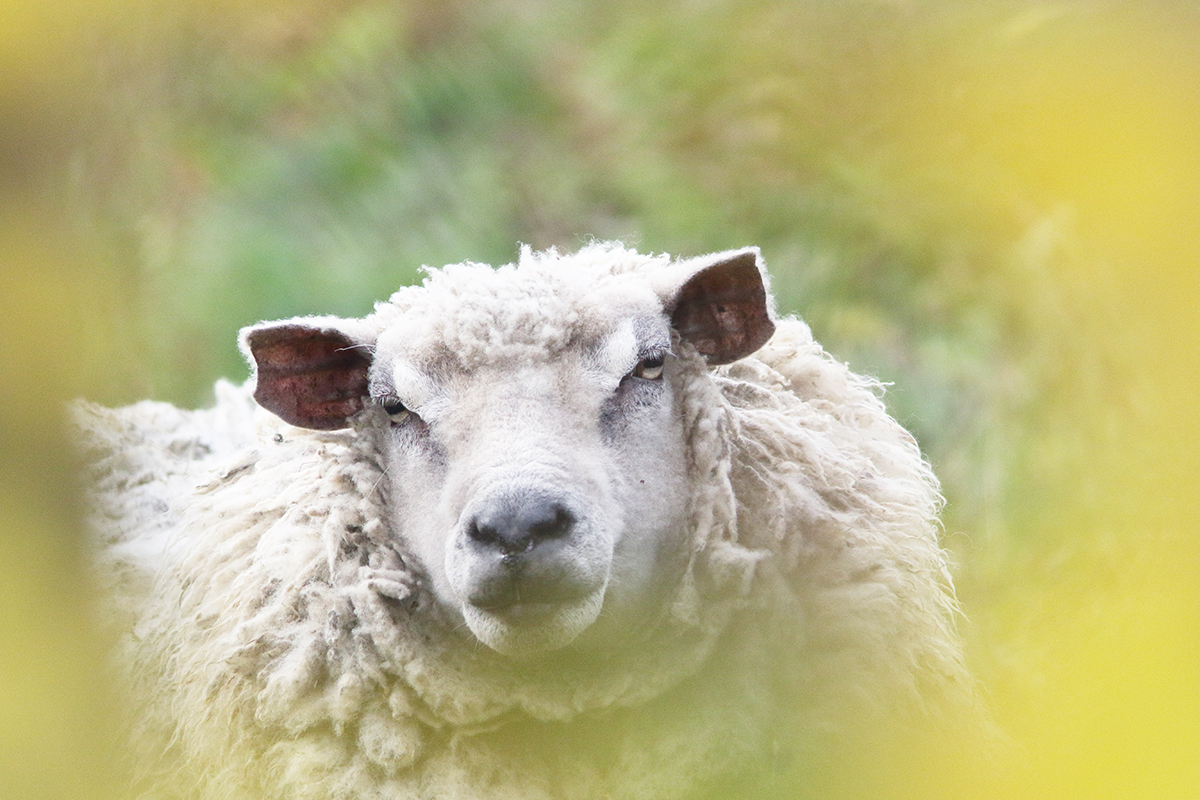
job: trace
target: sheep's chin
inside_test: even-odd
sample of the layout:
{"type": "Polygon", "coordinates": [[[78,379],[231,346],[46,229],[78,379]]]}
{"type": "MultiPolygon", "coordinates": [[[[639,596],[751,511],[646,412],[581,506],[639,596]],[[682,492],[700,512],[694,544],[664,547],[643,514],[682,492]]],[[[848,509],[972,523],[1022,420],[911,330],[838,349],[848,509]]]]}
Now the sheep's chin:
{"type": "Polygon", "coordinates": [[[569,603],[551,604],[526,604],[515,606],[500,612],[485,610],[467,604],[462,610],[467,626],[480,642],[503,655],[518,658],[559,649],[571,643],[599,617],[603,604],[605,590],[601,589],[585,597],[569,603]]]}

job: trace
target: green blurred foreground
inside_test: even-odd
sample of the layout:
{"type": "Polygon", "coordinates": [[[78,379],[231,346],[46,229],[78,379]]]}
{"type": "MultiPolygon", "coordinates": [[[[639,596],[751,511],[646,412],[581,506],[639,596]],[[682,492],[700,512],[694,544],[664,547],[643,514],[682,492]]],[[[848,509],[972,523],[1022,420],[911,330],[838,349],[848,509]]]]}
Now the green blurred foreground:
{"type": "MultiPolygon", "coordinates": [[[[81,393],[112,404],[150,396],[201,405],[215,376],[244,376],[233,342],[239,325],[306,312],[361,314],[428,263],[513,260],[517,241],[572,250],[592,235],[684,255],[756,243],[763,247],[784,312],[801,314],[836,355],[893,383],[889,404],[924,444],[948,494],[946,541],[956,557],[973,667],[989,687],[998,718],[1028,755],[1029,768],[1004,784],[960,791],[1003,798],[1200,798],[1200,512],[1197,390],[1200,386],[1200,7],[1194,2],[782,2],[575,4],[520,2],[154,4],[103,0],[47,5],[0,0],[0,393],[0,509],[0,798],[120,797],[98,642],[92,621],[69,446],[59,426],[58,401],[81,393]]],[[[921,753],[895,782],[898,796],[922,796],[939,754],[921,753]]]]}

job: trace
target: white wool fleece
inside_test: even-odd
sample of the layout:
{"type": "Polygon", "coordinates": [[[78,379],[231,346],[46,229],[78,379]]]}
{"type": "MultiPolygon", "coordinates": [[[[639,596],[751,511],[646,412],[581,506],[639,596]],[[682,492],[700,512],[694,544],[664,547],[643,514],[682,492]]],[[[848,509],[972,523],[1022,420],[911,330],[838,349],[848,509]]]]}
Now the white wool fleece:
{"type": "MultiPolygon", "coordinates": [[[[771,341],[752,355],[715,369],[676,335],[672,343],[674,410],[684,433],[687,535],[681,574],[637,639],[583,659],[567,649],[512,661],[481,645],[447,607],[412,545],[395,534],[387,461],[381,449],[391,423],[379,405],[367,405],[346,429],[321,432],[292,427],[253,403],[251,386],[218,385],[215,408],[190,412],[148,402],[113,411],[82,403],[75,412],[92,462],[89,471],[101,566],[122,638],[116,662],[131,700],[130,724],[138,790],[157,798],[514,798],[685,798],[759,795],[770,781],[796,787],[828,755],[880,730],[986,729],[955,627],[956,604],[934,522],[941,503],[934,478],[912,438],[885,412],[878,385],[825,355],[801,321],[780,319],[771,341]]],[[[468,264],[431,271],[423,286],[402,289],[357,325],[382,341],[401,340],[424,375],[474,370],[498,362],[539,363],[566,355],[608,317],[593,309],[621,306],[671,261],[603,243],[569,256],[523,251],[519,264],[498,269],[468,264]]]]}

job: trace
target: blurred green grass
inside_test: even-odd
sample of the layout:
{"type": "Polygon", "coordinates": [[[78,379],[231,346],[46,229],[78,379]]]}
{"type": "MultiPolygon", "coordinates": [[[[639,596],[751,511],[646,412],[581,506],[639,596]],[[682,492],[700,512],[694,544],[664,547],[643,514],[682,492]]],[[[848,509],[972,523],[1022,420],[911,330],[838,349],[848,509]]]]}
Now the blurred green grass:
{"type": "Polygon", "coordinates": [[[233,342],[240,325],[302,313],[361,314],[428,263],[512,261],[518,242],[572,249],[591,238],[620,238],[645,250],[689,255],[753,243],[763,247],[783,312],[800,314],[834,355],[891,383],[888,406],[915,433],[945,484],[947,544],[954,553],[973,666],[990,688],[999,718],[1031,755],[1032,769],[997,797],[1200,797],[1200,559],[1196,397],[1200,237],[1200,4],[1101,0],[680,2],[562,4],[536,0],[216,4],[77,2],[55,13],[12,0],[1,4],[12,46],[0,56],[9,143],[0,153],[4,178],[5,386],[6,564],[4,695],[42,698],[0,713],[0,741],[29,741],[0,767],[0,796],[59,797],[102,758],[63,770],[72,747],[106,722],[87,681],[100,645],[75,636],[87,591],[63,595],[58,585],[86,586],[69,492],[70,452],[49,421],[46,399],[82,394],[114,404],[151,396],[191,405],[207,403],[213,378],[246,375],[233,342]],[[39,605],[59,609],[75,623],[30,624],[39,605]],[[38,703],[69,737],[28,726],[38,703]]]}

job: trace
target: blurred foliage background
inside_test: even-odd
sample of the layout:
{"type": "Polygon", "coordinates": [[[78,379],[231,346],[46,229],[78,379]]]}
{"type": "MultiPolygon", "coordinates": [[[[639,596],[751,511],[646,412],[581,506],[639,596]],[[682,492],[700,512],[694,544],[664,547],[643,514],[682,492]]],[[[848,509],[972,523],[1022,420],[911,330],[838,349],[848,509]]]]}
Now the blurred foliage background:
{"type": "Polygon", "coordinates": [[[315,0],[196,3],[166,0],[76,0],[58,5],[0,1],[0,332],[3,549],[0,572],[0,797],[13,798],[119,797],[99,643],[87,616],[88,587],[69,453],[56,402],[80,394],[113,404],[149,397],[202,406],[216,377],[246,375],[233,341],[240,325],[302,313],[363,314],[426,264],[512,261],[518,242],[571,250],[592,238],[620,238],[642,250],[688,255],[758,243],[772,271],[782,312],[800,314],[834,355],[890,383],[889,407],[917,436],[945,484],[947,545],[954,553],[971,659],[1004,726],[1028,756],[1029,769],[979,793],[1005,797],[1200,798],[1200,357],[1200,3],[1181,0],[842,0],[677,0],[569,4],[540,0],[315,0]]]}

